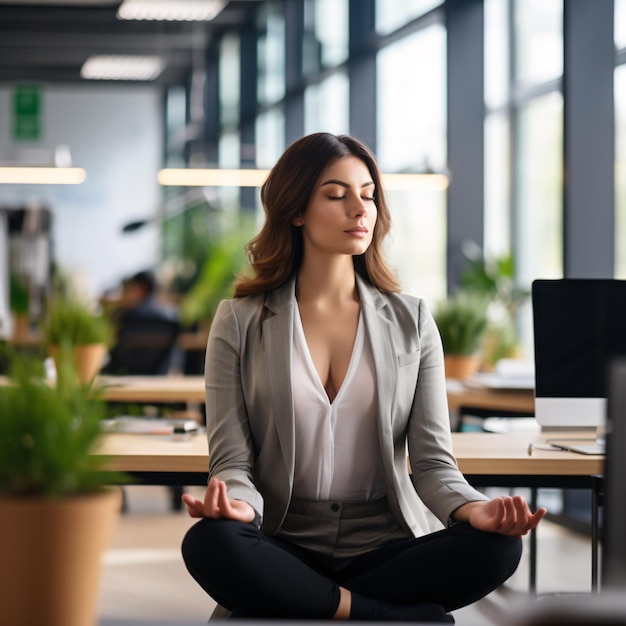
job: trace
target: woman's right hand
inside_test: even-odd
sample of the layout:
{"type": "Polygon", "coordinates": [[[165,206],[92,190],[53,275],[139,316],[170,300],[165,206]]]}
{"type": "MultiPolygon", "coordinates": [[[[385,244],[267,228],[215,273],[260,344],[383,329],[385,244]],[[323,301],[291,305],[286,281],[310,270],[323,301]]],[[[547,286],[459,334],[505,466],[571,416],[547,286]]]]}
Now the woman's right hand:
{"type": "Polygon", "coordinates": [[[255,516],[255,512],[252,506],[245,501],[228,498],[226,486],[224,482],[213,477],[209,482],[205,493],[204,500],[200,500],[188,494],[183,494],[182,499],[186,506],[190,516],[196,518],[224,518],[244,522],[252,522],[255,516]]]}

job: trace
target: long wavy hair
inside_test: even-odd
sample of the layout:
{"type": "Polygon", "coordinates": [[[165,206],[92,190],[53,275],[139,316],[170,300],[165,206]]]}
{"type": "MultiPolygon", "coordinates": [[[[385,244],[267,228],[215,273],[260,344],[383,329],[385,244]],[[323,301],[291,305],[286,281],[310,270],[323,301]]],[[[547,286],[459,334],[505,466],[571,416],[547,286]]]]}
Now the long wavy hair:
{"type": "Polygon", "coordinates": [[[234,285],[234,296],[239,297],[262,293],[282,285],[297,272],[302,262],[303,254],[302,230],[291,223],[294,217],[304,215],[316,184],[324,170],[336,160],[349,155],[359,158],[367,167],[375,185],[374,199],[377,209],[377,220],[370,245],[364,254],[353,256],[355,271],[363,278],[382,291],[391,292],[400,292],[400,284],[395,274],[391,271],[383,257],[382,243],[390,228],[390,212],[384,196],[380,172],[373,153],[363,144],[351,136],[321,132],[308,135],[290,145],[271,170],[261,189],[261,197],[266,219],[261,231],[245,246],[254,276],[239,276],[234,285]]]}

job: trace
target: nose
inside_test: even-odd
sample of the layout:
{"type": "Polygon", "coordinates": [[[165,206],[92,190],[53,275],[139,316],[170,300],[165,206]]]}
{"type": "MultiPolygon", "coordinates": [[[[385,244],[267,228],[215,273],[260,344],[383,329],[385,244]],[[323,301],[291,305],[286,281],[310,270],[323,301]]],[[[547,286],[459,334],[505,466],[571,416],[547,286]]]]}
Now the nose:
{"type": "Polygon", "coordinates": [[[363,215],[366,215],[368,210],[367,206],[367,202],[361,198],[360,194],[355,194],[355,196],[350,203],[349,207],[350,217],[359,217],[363,215]]]}

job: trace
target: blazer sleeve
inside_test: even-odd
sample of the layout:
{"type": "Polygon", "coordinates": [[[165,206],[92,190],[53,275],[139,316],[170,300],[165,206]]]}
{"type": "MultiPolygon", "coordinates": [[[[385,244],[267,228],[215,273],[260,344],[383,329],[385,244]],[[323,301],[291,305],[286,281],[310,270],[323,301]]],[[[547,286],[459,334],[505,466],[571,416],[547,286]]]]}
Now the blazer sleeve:
{"type": "Polygon", "coordinates": [[[420,300],[419,308],[418,327],[420,342],[420,363],[414,400],[408,425],[407,438],[412,481],[420,498],[442,523],[447,524],[448,518],[455,509],[468,502],[489,499],[483,494],[471,487],[459,469],[452,450],[449,415],[443,359],[443,350],[440,335],[433,318],[424,301],[420,300]]]}
{"type": "Polygon", "coordinates": [[[206,413],[209,459],[209,478],[215,477],[225,482],[229,497],[248,502],[258,514],[263,515],[263,498],[254,485],[252,471],[255,457],[242,385],[240,367],[242,356],[242,331],[231,300],[225,300],[220,303],[213,320],[207,346],[205,365],[206,413]]]}

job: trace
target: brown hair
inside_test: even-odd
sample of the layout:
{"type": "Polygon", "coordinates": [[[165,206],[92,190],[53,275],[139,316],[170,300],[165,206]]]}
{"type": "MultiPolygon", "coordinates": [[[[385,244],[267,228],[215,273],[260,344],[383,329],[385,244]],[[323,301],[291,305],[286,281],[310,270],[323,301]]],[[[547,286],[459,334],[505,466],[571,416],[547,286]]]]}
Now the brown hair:
{"type": "Polygon", "coordinates": [[[276,288],[291,278],[299,269],[303,255],[302,230],[292,224],[293,217],[304,215],[316,184],[323,171],[335,160],[350,155],[357,157],[366,165],[375,184],[374,199],[378,214],[371,244],[364,254],[353,256],[355,272],[382,291],[393,292],[401,291],[399,282],[384,260],[381,248],[383,240],[390,228],[390,212],[385,200],[380,173],[375,157],[369,149],[355,138],[345,135],[335,135],[328,133],[314,133],[298,140],[289,146],[270,172],[261,189],[261,198],[267,220],[258,235],[247,244],[246,249],[254,273],[253,277],[240,276],[235,283],[235,297],[257,294],[276,288]]]}

